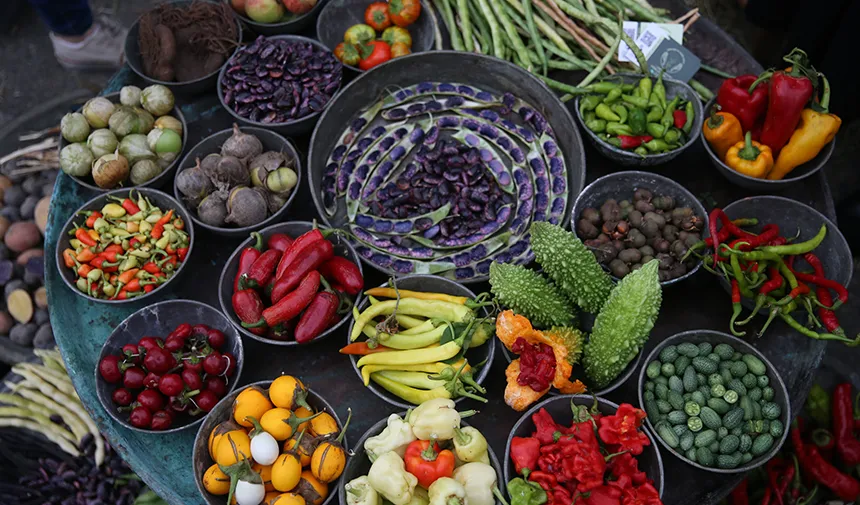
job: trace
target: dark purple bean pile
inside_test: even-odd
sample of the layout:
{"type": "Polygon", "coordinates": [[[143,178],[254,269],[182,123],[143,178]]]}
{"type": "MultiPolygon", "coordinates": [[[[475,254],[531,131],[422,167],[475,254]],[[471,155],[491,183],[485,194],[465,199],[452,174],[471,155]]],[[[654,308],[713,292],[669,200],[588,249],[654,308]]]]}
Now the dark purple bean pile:
{"type": "Polygon", "coordinates": [[[308,42],[297,42],[280,39],[269,39],[260,35],[255,42],[240,49],[230,60],[221,82],[224,103],[240,116],[255,121],[270,124],[284,123],[322,111],[341,85],[342,75],[342,65],[331,52],[308,42]]]}

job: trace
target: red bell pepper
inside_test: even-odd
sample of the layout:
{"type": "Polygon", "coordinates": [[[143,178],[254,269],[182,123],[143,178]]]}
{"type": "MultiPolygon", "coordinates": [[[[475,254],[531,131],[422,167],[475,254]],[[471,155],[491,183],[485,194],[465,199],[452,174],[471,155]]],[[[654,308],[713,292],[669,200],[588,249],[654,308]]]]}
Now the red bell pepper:
{"type": "Polygon", "coordinates": [[[325,262],[332,258],[334,253],[332,243],[325,239],[314,242],[314,243],[303,251],[302,255],[291,264],[289,269],[276,281],[271,296],[272,302],[277,303],[288,293],[293,290],[309,271],[314,271],[318,268],[325,262]]]}
{"type": "Polygon", "coordinates": [[[455,465],[455,460],[453,452],[449,450],[441,450],[437,443],[426,440],[415,440],[408,445],[404,456],[406,471],[417,477],[419,485],[426,489],[434,482],[440,478],[452,476],[455,465]]]}
{"type": "Polygon", "coordinates": [[[254,232],[250,235],[256,240],[254,244],[243,249],[240,254],[238,267],[236,275],[234,279],[234,292],[239,290],[239,283],[242,276],[248,272],[251,267],[262,254],[262,237],[258,232],[254,232]]]}
{"type": "Polygon", "coordinates": [[[533,437],[513,437],[511,443],[510,455],[515,466],[515,470],[518,475],[521,475],[525,469],[532,471],[537,468],[537,462],[540,455],[540,450],[541,444],[539,440],[533,437]]]}
{"type": "Polygon", "coordinates": [[[301,281],[296,289],[282,298],[272,306],[265,309],[262,313],[262,317],[257,321],[253,323],[242,322],[242,327],[249,328],[264,327],[266,326],[273,327],[297,317],[311,302],[319,288],[320,284],[320,276],[318,272],[314,270],[307,274],[301,281]]]}
{"type": "Polygon", "coordinates": [[[813,95],[815,88],[812,78],[817,81],[817,77],[809,67],[808,60],[805,52],[795,48],[784,59],[792,65],[791,70],[787,71],[765,72],[759,79],[770,78],[769,98],[767,112],[761,135],[761,143],[771,147],[775,156],[788,141],[800,122],[801,114],[813,95]]]}
{"type": "Polygon", "coordinates": [[[757,120],[763,116],[768,102],[768,87],[764,85],[753,85],[759,77],[749,74],[725,80],[720,87],[717,96],[717,102],[720,106],[722,111],[734,115],[740,122],[744,132],[753,129],[757,120]]]}

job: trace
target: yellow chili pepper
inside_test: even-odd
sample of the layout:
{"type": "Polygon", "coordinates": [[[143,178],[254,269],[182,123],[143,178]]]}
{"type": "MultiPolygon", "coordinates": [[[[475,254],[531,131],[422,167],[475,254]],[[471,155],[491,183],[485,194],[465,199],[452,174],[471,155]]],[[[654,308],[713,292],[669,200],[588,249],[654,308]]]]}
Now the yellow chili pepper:
{"type": "Polygon", "coordinates": [[[420,405],[426,401],[433,399],[440,398],[450,399],[453,394],[444,387],[438,387],[428,390],[422,390],[408,386],[387,378],[376,373],[370,376],[372,380],[388,391],[406,401],[416,405],[420,405]]]}
{"type": "Polygon", "coordinates": [[[100,239],[100,235],[99,234],[96,230],[90,229],[91,230],[87,230],[87,234],[94,240],[98,241],[100,239]]]}
{"type": "Polygon", "coordinates": [[[738,119],[732,114],[725,112],[717,112],[719,105],[715,105],[711,112],[711,116],[707,120],[702,123],[703,135],[720,160],[725,161],[728,150],[737,143],[743,141],[743,133],[741,125],[738,119]]]}
{"type": "Polygon", "coordinates": [[[830,93],[829,81],[822,76],[824,87],[823,96],[816,110],[809,108],[802,110],[800,123],[788,142],[781,150],[773,168],[767,176],[768,180],[781,180],[796,167],[813,159],[827,144],[831,142],[839,130],[842,122],[839,117],[828,112],[830,93]]]}
{"type": "MultiPolygon", "coordinates": [[[[418,364],[416,365],[368,365],[361,368],[362,378],[365,386],[369,385],[372,373],[380,371],[390,371],[394,370],[398,371],[419,372],[432,373],[436,374],[440,373],[445,369],[449,367],[457,369],[464,365],[464,360],[460,359],[455,363],[450,365],[442,362],[418,364]]],[[[467,363],[462,372],[467,372],[472,369],[467,363]]]]}
{"type": "Polygon", "coordinates": [[[120,218],[126,215],[126,211],[121,205],[114,203],[109,203],[104,205],[101,212],[104,216],[111,218],[120,218]]]}
{"type": "Polygon", "coordinates": [[[357,366],[361,367],[365,365],[408,365],[438,362],[454,357],[460,351],[461,347],[457,341],[451,341],[438,347],[407,350],[390,351],[371,354],[364,356],[358,361],[357,366]]]}
{"type": "Polygon", "coordinates": [[[465,304],[469,298],[461,296],[455,296],[442,293],[433,293],[405,290],[396,290],[393,288],[381,287],[377,287],[365,291],[365,295],[369,296],[382,297],[396,299],[398,291],[401,298],[415,298],[425,300],[438,300],[461,304],[465,304]]]}
{"type": "Polygon", "coordinates": [[[725,162],[729,167],[742,174],[756,178],[764,178],[773,167],[773,157],[771,149],[767,146],[751,140],[751,132],[746,132],[745,141],[739,142],[730,148],[727,153],[725,162]]]}

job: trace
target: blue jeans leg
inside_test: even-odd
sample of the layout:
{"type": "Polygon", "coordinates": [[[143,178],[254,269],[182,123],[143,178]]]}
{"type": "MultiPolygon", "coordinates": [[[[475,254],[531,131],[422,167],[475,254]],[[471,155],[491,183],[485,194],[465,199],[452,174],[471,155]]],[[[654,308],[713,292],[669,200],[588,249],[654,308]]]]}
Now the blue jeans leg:
{"type": "Polygon", "coordinates": [[[93,24],[93,16],[88,0],[29,0],[32,6],[55,34],[63,36],[80,36],[87,32],[93,24]]]}

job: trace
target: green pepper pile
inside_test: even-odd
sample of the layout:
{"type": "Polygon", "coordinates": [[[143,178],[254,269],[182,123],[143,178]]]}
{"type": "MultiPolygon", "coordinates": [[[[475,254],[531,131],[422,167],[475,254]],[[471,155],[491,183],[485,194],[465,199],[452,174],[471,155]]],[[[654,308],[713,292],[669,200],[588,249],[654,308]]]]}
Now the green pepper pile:
{"type": "Polygon", "coordinates": [[[643,156],[671,151],[683,145],[689,139],[695,115],[694,103],[677,96],[667,101],[666,92],[661,73],[655,84],[649,76],[645,76],[636,84],[625,84],[606,81],[589,86],[591,94],[582,98],[579,103],[579,112],[586,127],[598,135],[601,139],[614,146],[643,156]]]}

